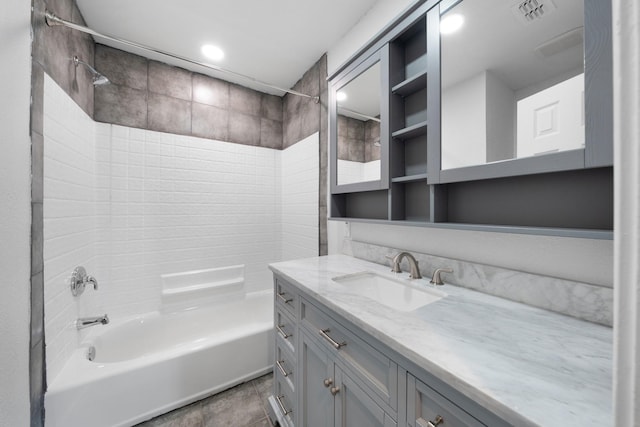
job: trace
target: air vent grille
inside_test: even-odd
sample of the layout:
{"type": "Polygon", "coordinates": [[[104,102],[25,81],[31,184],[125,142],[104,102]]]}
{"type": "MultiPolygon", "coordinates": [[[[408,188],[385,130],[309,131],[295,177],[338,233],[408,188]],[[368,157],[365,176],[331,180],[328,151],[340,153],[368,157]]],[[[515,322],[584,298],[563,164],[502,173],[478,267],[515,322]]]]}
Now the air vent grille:
{"type": "Polygon", "coordinates": [[[555,6],[551,0],[525,0],[519,2],[512,6],[512,11],[517,18],[523,23],[528,24],[541,20],[555,10],[555,6]]]}

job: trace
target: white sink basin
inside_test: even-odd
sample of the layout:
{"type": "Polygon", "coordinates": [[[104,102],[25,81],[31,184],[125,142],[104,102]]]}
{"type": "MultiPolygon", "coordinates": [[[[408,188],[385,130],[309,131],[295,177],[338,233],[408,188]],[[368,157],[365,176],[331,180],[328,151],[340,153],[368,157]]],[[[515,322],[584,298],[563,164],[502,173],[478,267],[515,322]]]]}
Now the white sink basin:
{"type": "Polygon", "coordinates": [[[394,279],[372,272],[361,272],[343,276],[339,276],[332,279],[334,281],[379,303],[400,311],[406,312],[415,310],[419,308],[439,300],[448,294],[435,289],[427,288],[428,283],[425,279],[414,281],[411,284],[408,280],[398,279],[394,279]],[[417,286],[425,286],[423,289],[417,286]]]}

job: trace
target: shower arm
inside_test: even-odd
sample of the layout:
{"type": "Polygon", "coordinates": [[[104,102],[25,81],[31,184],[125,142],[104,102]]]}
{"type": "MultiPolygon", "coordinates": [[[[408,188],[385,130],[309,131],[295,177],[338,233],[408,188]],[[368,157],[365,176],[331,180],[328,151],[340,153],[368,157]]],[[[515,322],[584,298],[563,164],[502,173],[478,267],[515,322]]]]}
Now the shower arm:
{"type": "Polygon", "coordinates": [[[194,60],[178,55],[130,41],[112,36],[100,33],[85,26],[79,25],[63,19],[48,10],[45,10],[45,21],[48,26],[63,26],[88,34],[114,42],[119,43],[172,58],[219,72],[229,74],[242,79],[247,80],[259,85],[294,95],[312,99],[316,103],[320,102],[319,96],[314,96],[306,94],[290,89],[285,89],[269,83],[264,82],[249,76],[214,65],[194,60]]]}

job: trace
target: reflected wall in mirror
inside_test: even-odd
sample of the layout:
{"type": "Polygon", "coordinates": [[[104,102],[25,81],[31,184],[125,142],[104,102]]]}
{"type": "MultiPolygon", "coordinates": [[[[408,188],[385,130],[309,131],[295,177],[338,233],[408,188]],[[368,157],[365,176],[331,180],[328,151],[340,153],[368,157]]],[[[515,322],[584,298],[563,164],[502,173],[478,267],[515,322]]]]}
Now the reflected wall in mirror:
{"type": "Polygon", "coordinates": [[[441,78],[442,134],[441,169],[450,169],[583,148],[585,143],[584,118],[584,0],[521,0],[516,2],[501,0],[463,0],[441,16],[441,78]]]}
{"type": "Polygon", "coordinates": [[[380,61],[376,63],[338,90],[336,95],[337,107],[337,184],[341,185],[380,180],[381,176],[380,147],[380,108],[381,104],[380,89],[381,84],[380,67],[380,61]]]}

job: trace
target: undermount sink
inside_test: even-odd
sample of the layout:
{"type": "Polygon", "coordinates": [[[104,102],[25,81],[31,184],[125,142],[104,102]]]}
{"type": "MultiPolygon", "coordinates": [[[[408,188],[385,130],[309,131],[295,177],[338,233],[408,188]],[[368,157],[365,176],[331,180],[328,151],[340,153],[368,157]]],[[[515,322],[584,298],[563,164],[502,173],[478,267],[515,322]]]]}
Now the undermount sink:
{"type": "Polygon", "coordinates": [[[415,280],[411,283],[407,280],[390,278],[373,272],[361,272],[357,273],[335,277],[332,280],[379,303],[400,311],[412,311],[437,301],[446,296],[447,294],[439,290],[427,288],[428,284],[427,280],[415,280]],[[425,286],[423,290],[416,286],[425,286]]]}

